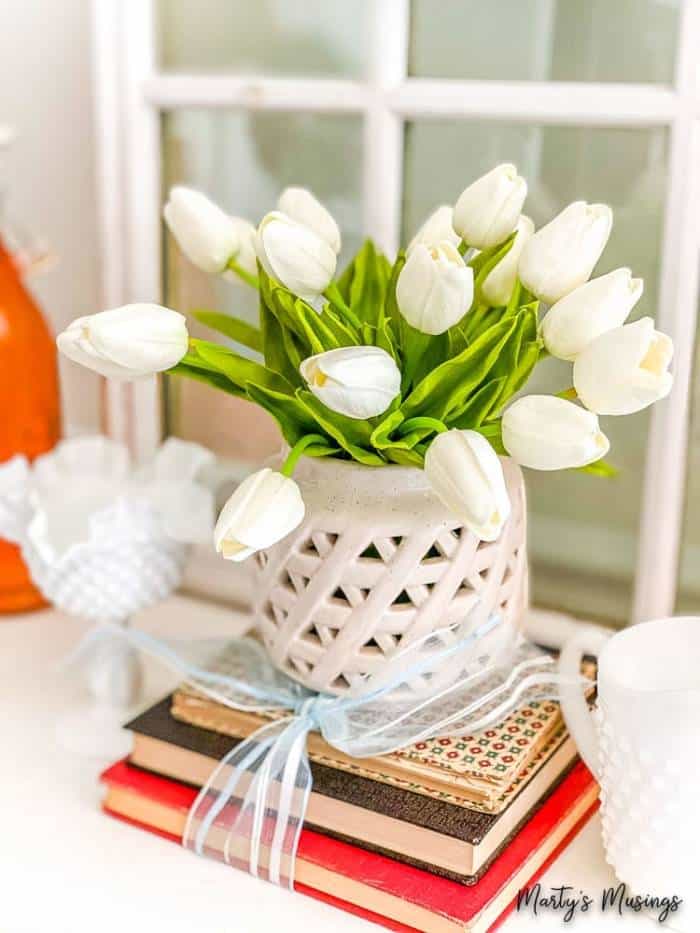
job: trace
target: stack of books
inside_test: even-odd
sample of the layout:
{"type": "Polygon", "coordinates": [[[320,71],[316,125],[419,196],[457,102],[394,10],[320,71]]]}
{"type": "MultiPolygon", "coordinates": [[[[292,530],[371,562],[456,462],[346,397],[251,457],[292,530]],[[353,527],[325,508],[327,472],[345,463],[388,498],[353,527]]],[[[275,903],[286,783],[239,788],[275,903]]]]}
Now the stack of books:
{"type": "MultiPolygon", "coordinates": [[[[352,759],[325,743],[318,733],[310,733],[308,746],[314,783],[296,862],[296,889],[394,930],[450,933],[493,930],[512,909],[519,890],[533,882],[586,822],[597,806],[597,784],[577,756],[557,703],[537,701],[512,714],[501,725],[470,736],[450,737],[421,742],[392,754],[370,759],[352,759]]],[[[105,812],[180,842],[190,806],[217,763],[232,747],[274,717],[231,710],[185,686],[128,724],[134,735],[133,755],[103,772],[105,812]]]]}

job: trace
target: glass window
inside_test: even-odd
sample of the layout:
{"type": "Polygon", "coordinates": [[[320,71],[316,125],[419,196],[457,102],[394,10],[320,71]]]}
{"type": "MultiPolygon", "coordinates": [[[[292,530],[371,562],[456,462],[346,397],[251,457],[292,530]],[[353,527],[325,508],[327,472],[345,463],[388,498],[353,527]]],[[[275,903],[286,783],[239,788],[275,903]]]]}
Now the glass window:
{"type": "MultiPolygon", "coordinates": [[[[332,211],[344,234],[339,269],[361,244],[361,208],[360,195],[362,122],[358,117],[278,113],[253,113],[197,110],[178,110],[163,116],[164,198],[171,184],[184,183],[204,191],[222,207],[255,223],[276,205],[277,196],[287,184],[307,185],[332,211]]],[[[259,460],[280,445],[276,426],[260,409],[189,380],[169,378],[167,389],[167,421],[170,432],[208,446],[223,458],[259,460]]],[[[182,255],[169,235],[165,246],[164,303],[185,313],[198,307],[231,312],[257,324],[257,294],[243,284],[216,279],[198,271],[182,255]]],[[[190,328],[194,335],[216,340],[225,339],[194,322],[190,328]]]]}
{"type": "Polygon", "coordinates": [[[476,0],[447,3],[442,0],[413,0],[411,40],[410,73],[415,76],[470,79],[672,83],[680,0],[507,0],[489,4],[476,0]]]}
{"type": "Polygon", "coordinates": [[[365,24],[369,0],[355,0],[351,5],[344,0],[306,0],[302,4],[289,0],[258,0],[253,4],[245,0],[160,0],[157,5],[158,15],[160,66],[167,70],[299,75],[303,76],[322,75],[359,76],[364,68],[365,24]]]}
{"type": "MultiPolygon", "coordinates": [[[[525,209],[539,227],[576,198],[611,203],[615,212],[614,230],[596,274],[624,265],[645,278],[645,292],[633,315],[655,314],[667,161],[667,131],[515,125],[492,122],[425,121],[407,126],[403,237],[405,242],[435,204],[453,202],[468,182],[501,161],[515,161],[531,186],[525,209]]],[[[612,442],[610,459],[621,471],[620,477],[611,481],[580,474],[526,472],[530,509],[530,537],[535,603],[596,617],[622,621],[629,614],[636,550],[648,417],[644,412],[628,418],[602,418],[602,425],[612,442]]],[[[539,365],[527,392],[556,392],[571,386],[571,365],[551,359],[539,365]]]]}
{"type": "Polygon", "coordinates": [[[697,376],[700,372],[700,333],[696,342],[694,376],[692,383],[691,415],[689,429],[686,492],[686,503],[680,560],[679,586],[677,600],[676,613],[700,613],[700,380],[697,376]]]}

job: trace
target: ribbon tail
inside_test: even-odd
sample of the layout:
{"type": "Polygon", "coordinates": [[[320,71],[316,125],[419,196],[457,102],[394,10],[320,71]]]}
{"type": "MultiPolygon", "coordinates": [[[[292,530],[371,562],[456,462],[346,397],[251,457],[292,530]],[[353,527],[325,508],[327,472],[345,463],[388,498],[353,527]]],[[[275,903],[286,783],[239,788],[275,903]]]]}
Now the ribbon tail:
{"type": "Polygon", "coordinates": [[[293,888],[295,859],[311,787],[311,776],[306,749],[306,737],[314,722],[307,717],[296,717],[265,725],[234,749],[221,761],[198,796],[189,813],[182,845],[201,854],[205,853],[279,885],[293,888]]]}

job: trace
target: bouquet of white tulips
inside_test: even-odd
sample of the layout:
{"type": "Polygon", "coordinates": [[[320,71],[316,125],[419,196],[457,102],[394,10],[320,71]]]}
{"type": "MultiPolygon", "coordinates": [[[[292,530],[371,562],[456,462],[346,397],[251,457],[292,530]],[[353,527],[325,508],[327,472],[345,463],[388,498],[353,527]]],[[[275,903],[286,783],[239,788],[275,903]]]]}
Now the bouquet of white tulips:
{"type": "Polygon", "coordinates": [[[159,370],[189,377],[259,404],[276,419],[291,451],[280,473],[265,469],[241,485],[220,515],[215,546],[229,559],[239,560],[285,536],[301,521],[305,508],[291,474],[299,455],[351,459],[372,468],[395,464],[424,468],[436,493],[470,529],[489,541],[497,538],[510,509],[498,455],[509,455],[525,467],[543,470],[581,468],[605,474],[609,443],[599,426],[598,415],[629,415],[669,393],[672,341],[656,330],[650,317],[624,324],[643,289],[625,267],[588,281],[612,230],[612,212],[609,206],[574,202],[538,231],[522,211],[528,187],[513,165],[500,165],[466,188],[454,206],[439,207],[392,263],[369,239],[341,274],[335,278],[341,235],[331,214],[304,188],[288,188],[258,226],[228,215],[200,193],[181,187],[173,189],[164,213],[170,230],[188,259],[208,273],[239,278],[259,291],[259,327],[213,311],[193,312],[198,320],[255,353],[255,359],[213,342],[189,337],[183,316],[154,305],[133,305],[76,320],[57,340],[67,356],[113,378],[139,378],[159,370]],[[572,386],[557,396],[525,395],[513,402],[538,362],[548,354],[573,362],[572,386]]]}

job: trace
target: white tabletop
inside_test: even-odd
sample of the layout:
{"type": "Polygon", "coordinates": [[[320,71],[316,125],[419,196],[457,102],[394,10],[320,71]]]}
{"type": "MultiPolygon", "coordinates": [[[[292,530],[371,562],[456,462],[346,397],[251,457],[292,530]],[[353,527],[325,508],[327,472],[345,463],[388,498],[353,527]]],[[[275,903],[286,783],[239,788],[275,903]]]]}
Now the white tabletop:
{"type": "MultiPolygon", "coordinates": [[[[76,674],[59,670],[59,663],[78,642],[85,626],[52,610],[0,619],[0,718],[3,742],[0,806],[0,933],[113,933],[163,931],[170,933],[252,933],[260,931],[359,933],[379,928],[304,896],[291,894],[224,866],[192,855],[172,843],[109,818],[100,812],[97,775],[108,762],[84,758],[61,747],[56,740],[56,722],[89,703],[76,674]]],[[[567,884],[596,897],[615,880],[604,862],[598,820],[596,816],[546,873],[542,888],[567,884]]],[[[139,617],[138,624],[152,632],[199,635],[234,634],[244,621],[230,611],[178,597],[139,617]]],[[[577,919],[575,929],[596,931],[649,929],[650,920],[628,914],[621,920],[591,912],[577,919]]],[[[142,701],[135,713],[164,695],[175,683],[169,674],[148,661],[142,701]]],[[[504,932],[561,929],[562,915],[542,913],[536,918],[513,914],[503,927],[504,932]]]]}

